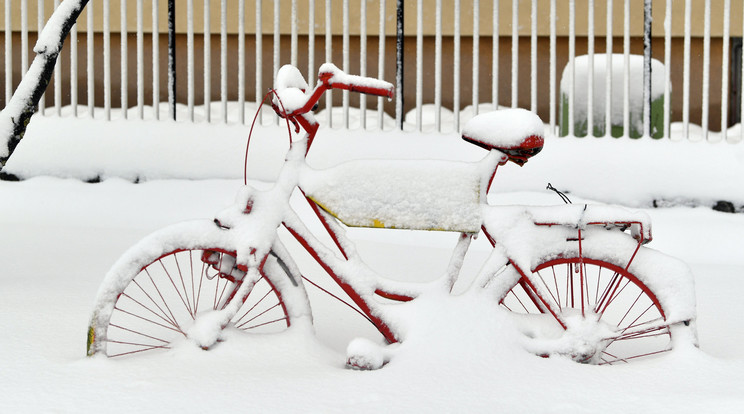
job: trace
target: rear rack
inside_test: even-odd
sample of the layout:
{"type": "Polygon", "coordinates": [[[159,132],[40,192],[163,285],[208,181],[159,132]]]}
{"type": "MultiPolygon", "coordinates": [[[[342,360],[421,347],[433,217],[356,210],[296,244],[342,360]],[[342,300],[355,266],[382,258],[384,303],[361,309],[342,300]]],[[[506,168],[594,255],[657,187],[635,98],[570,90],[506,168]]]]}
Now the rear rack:
{"type": "Polygon", "coordinates": [[[489,208],[504,214],[519,213],[527,213],[535,225],[542,226],[565,226],[582,230],[588,226],[602,226],[608,229],[615,229],[623,231],[630,231],[631,236],[639,242],[644,244],[649,242],[653,239],[651,231],[651,219],[645,212],[631,210],[616,206],[597,204],[569,204],[565,205],[543,206],[489,206],[489,208]]]}

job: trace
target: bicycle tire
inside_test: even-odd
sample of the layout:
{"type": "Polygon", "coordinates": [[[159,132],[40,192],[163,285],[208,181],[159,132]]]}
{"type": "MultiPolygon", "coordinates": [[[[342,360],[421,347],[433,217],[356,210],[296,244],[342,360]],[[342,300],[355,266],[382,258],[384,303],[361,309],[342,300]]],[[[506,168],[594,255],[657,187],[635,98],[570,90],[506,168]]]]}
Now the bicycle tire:
{"type": "MultiPolygon", "coordinates": [[[[197,320],[207,314],[224,309],[243,284],[247,282],[246,267],[236,265],[236,251],[223,243],[223,233],[212,222],[202,221],[173,226],[152,234],[126,252],[108,273],[99,291],[88,331],[87,352],[89,356],[100,354],[113,357],[152,353],[170,349],[193,336],[197,320]]],[[[281,265],[277,266],[278,257],[270,253],[266,259],[262,272],[250,289],[239,309],[233,314],[228,327],[252,333],[276,333],[287,329],[298,315],[305,313],[288,304],[287,296],[298,292],[287,292],[293,285],[281,265]]]]}
{"type": "MultiPolygon", "coordinates": [[[[625,254],[602,254],[602,248],[579,252],[576,241],[560,252],[545,255],[533,265],[531,275],[520,275],[502,297],[501,304],[510,311],[520,315],[521,327],[528,337],[535,339],[533,352],[543,356],[558,354],[566,356],[578,362],[602,365],[610,365],[646,359],[671,351],[678,343],[696,344],[694,305],[694,294],[688,296],[693,300],[669,300],[657,293],[675,279],[667,277],[664,281],[655,280],[653,269],[641,264],[656,261],[671,261],[671,267],[679,269],[679,284],[686,283],[688,276],[676,260],[644,247],[630,249],[633,244],[624,237],[614,239],[624,244],[625,254]]],[[[592,237],[584,237],[584,245],[592,241],[592,237]]],[[[689,290],[678,286],[681,291],[689,290]]]]}

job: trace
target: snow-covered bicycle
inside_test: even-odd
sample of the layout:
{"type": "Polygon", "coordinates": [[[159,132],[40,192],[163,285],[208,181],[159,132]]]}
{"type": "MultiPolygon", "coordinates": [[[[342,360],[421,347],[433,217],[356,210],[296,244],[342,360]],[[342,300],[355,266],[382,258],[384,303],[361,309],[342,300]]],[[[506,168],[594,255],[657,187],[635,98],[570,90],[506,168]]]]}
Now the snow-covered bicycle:
{"type": "MultiPolygon", "coordinates": [[[[486,196],[498,167],[510,161],[522,165],[542,149],[544,125],[534,113],[516,108],[477,115],[463,129],[463,139],[485,149],[487,153],[478,163],[430,160],[357,160],[319,171],[308,166],[306,159],[319,127],[311,111],[327,89],[342,89],[392,98],[394,86],[381,80],[348,75],[330,63],[320,67],[318,84],[311,89],[296,68],[287,65],[279,71],[272,99],[274,110],[306,135],[292,139],[277,181],[268,190],[246,185],[240,189],[236,203],[210,220],[186,222],[153,233],[127,251],[106,275],[97,297],[88,333],[88,355],[124,356],[170,349],[180,342],[192,342],[207,350],[221,340],[224,329],[261,333],[281,331],[293,326],[312,326],[312,316],[305,283],[312,283],[312,275],[302,273],[291,252],[278,236],[280,230],[291,235],[333,279],[390,344],[407,339],[396,318],[403,307],[433,290],[450,292],[457,279],[472,239],[482,233],[493,247],[470,286],[487,295],[515,320],[530,351],[542,356],[562,355],[582,363],[612,364],[660,354],[682,344],[695,345],[695,302],[692,276],[684,263],[643,246],[652,239],[648,215],[613,206],[576,204],[542,207],[488,205],[486,196]],[[460,233],[444,276],[429,283],[405,283],[381,277],[364,263],[345,234],[345,226],[447,231],[460,233]],[[327,244],[309,229],[288,201],[299,190],[330,238],[327,244]]],[[[379,368],[389,356],[365,356],[365,346],[349,346],[348,365],[360,368],[379,368]]]]}

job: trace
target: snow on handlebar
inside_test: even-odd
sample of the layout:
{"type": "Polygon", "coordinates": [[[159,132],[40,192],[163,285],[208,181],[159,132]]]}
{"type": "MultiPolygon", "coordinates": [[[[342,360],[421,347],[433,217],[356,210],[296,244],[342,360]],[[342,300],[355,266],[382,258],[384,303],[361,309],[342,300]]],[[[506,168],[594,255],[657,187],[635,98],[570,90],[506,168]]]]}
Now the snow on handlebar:
{"type": "Polygon", "coordinates": [[[331,63],[325,63],[319,69],[319,80],[333,89],[344,89],[356,92],[375,95],[392,99],[394,92],[394,86],[390,83],[379,79],[347,74],[331,63]]]}
{"type": "Polygon", "coordinates": [[[300,72],[296,67],[289,65],[284,65],[277,73],[274,90],[277,96],[273,102],[275,110],[281,115],[277,98],[280,100],[286,114],[292,115],[309,112],[316,104],[324,92],[329,89],[339,89],[385,97],[392,99],[394,92],[394,87],[391,83],[377,79],[347,74],[331,63],[325,63],[319,68],[318,83],[311,93],[309,86],[300,72]]]}

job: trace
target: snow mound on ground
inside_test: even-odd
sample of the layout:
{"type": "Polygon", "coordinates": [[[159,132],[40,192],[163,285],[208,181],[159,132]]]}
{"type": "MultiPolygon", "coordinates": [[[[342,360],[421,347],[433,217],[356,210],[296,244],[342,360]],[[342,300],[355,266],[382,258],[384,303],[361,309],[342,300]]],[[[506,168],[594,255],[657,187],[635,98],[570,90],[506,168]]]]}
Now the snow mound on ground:
{"type": "MultiPolygon", "coordinates": [[[[547,136],[543,151],[521,168],[510,165],[500,168],[491,187],[492,194],[517,191],[544,191],[548,182],[571,195],[634,207],[649,206],[661,200],[667,204],[712,205],[719,200],[731,201],[739,209],[744,203],[744,145],[737,144],[671,140],[588,138],[559,138],[547,136]]],[[[141,121],[106,121],[64,117],[48,117],[34,116],[28,131],[3,171],[24,178],[47,175],[85,180],[120,176],[128,180],[242,178],[248,125],[141,121]]],[[[483,150],[461,140],[458,133],[434,134],[395,131],[321,129],[307,160],[313,168],[327,168],[349,160],[368,159],[428,159],[476,161],[485,156],[483,150]]],[[[248,157],[248,178],[270,181],[276,177],[288,145],[286,126],[271,124],[271,118],[263,120],[267,125],[255,128],[248,157]]],[[[672,130],[680,130],[679,124],[672,124],[672,130]]],[[[733,127],[728,135],[739,130],[733,127]]]]}

